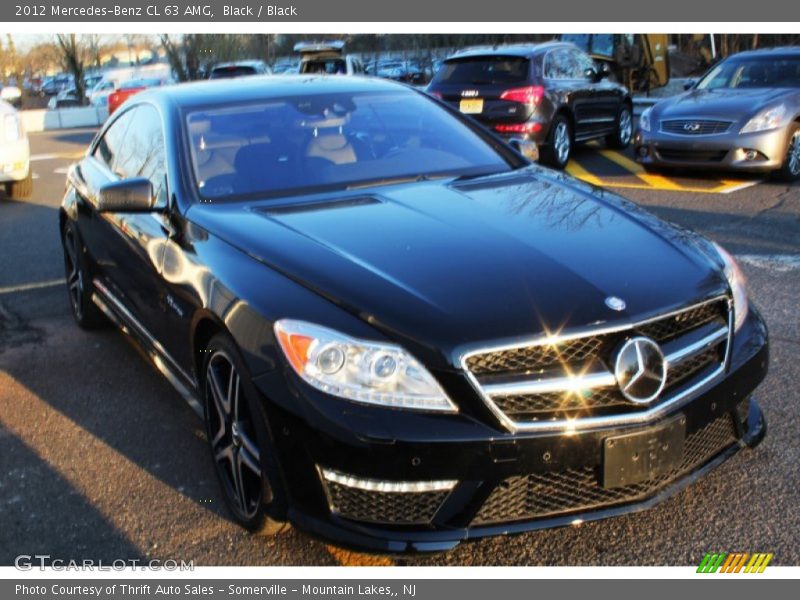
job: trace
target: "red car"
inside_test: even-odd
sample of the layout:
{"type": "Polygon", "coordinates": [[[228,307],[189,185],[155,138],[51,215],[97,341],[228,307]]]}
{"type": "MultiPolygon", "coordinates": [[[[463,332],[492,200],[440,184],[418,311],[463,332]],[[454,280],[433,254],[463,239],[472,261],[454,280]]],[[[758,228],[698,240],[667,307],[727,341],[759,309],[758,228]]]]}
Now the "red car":
{"type": "Polygon", "coordinates": [[[108,107],[109,115],[113,114],[116,109],[128,98],[150,87],[158,87],[164,85],[165,81],[162,79],[150,78],[148,79],[141,79],[131,80],[122,84],[117,90],[109,95],[108,102],[108,107]]]}

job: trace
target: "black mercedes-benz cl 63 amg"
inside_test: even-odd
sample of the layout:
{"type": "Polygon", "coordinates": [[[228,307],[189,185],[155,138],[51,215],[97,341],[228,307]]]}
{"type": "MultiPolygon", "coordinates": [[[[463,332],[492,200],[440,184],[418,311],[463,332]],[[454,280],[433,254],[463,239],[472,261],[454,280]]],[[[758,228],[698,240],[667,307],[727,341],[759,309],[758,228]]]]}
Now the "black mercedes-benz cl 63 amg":
{"type": "Polygon", "coordinates": [[[101,129],[82,160],[70,170],[60,217],[69,295],[77,324],[88,329],[112,320],[140,344],[155,364],[203,412],[213,463],[232,516],[247,529],[270,528],[283,521],[345,546],[388,552],[438,551],[472,538],[582,522],[649,507],[704,474],[744,447],[757,445],[765,433],[765,421],[752,393],[767,371],[768,347],[765,323],[748,301],[743,275],[727,251],[693,233],[662,222],[629,201],[528,162],[493,133],[425,94],[397,83],[370,79],[293,76],[181,85],[144,92],[129,100],[101,129]]]}

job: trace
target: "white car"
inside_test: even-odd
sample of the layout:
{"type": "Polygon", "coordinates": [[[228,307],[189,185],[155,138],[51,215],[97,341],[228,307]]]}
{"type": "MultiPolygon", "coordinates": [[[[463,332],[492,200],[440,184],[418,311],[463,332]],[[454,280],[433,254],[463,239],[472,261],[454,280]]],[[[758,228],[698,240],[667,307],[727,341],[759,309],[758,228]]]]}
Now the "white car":
{"type": "Polygon", "coordinates": [[[23,128],[20,117],[16,109],[6,102],[0,100],[0,185],[4,185],[6,195],[16,199],[24,199],[31,196],[33,189],[32,173],[30,167],[30,150],[28,138],[23,128]]]}

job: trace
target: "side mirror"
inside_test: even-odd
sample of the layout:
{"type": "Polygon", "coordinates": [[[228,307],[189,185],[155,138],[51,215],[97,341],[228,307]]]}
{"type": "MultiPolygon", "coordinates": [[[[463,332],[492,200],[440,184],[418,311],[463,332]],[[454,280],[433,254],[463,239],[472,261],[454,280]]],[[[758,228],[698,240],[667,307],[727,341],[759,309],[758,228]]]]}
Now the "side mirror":
{"type": "Polygon", "coordinates": [[[687,91],[693,88],[696,83],[696,80],[692,79],[688,79],[690,80],[685,81],[683,85],[683,90],[687,91]]]}
{"type": "Polygon", "coordinates": [[[605,62],[601,62],[599,68],[599,78],[601,79],[609,77],[612,74],[610,66],[605,62]]]}
{"type": "Polygon", "coordinates": [[[601,78],[600,71],[595,67],[590,67],[584,70],[584,77],[588,80],[594,82],[599,81],[601,78]]]}
{"type": "Polygon", "coordinates": [[[96,207],[99,212],[149,212],[154,210],[154,204],[155,200],[153,186],[150,180],[140,177],[107,183],[98,190],[96,207]]]}
{"type": "Polygon", "coordinates": [[[511,139],[508,143],[510,146],[527,159],[532,162],[537,162],[539,159],[539,155],[538,146],[533,142],[527,140],[517,139],[511,139]]]}

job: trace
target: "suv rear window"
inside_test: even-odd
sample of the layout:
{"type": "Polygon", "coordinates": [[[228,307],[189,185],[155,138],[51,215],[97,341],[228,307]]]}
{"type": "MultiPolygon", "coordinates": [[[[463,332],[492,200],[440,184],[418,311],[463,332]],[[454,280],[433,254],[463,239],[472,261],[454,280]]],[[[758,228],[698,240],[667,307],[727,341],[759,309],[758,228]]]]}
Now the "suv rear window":
{"type": "Polygon", "coordinates": [[[232,78],[244,76],[248,76],[256,74],[256,70],[252,67],[246,66],[230,66],[226,67],[214,68],[210,75],[210,79],[232,78]]]}
{"type": "Polygon", "coordinates": [[[436,74],[436,83],[465,84],[479,85],[484,84],[514,84],[526,82],[529,76],[529,68],[530,62],[527,58],[512,56],[483,56],[447,60],[436,74]]]}

